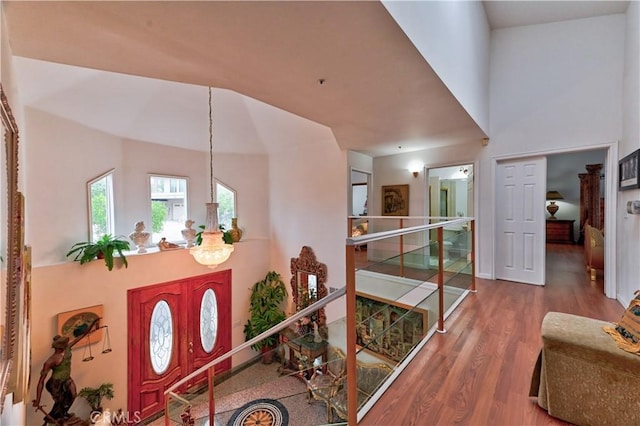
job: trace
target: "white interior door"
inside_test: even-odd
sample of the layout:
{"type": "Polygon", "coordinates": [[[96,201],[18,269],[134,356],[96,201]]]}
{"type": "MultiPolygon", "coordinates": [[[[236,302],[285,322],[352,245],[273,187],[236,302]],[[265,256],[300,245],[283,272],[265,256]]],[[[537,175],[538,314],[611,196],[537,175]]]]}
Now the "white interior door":
{"type": "Polygon", "coordinates": [[[496,182],[496,278],[501,279],[532,284],[543,285],[545,278],[545,217],[546,157],[537,157],[528,159],[502,162],[497,163],[496,182]]]}

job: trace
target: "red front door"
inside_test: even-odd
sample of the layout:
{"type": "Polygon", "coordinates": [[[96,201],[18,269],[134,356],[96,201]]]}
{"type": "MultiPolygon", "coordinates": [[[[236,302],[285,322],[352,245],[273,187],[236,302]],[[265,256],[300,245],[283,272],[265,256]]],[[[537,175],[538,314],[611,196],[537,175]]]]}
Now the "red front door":
{"type": "MultiPolygon", "coordinates": [[[[129,335],[128,359],[129,367],[128,411],[133,412],[139,411],[142,419],[164,410],[164,391],[173,383],[231,349],[231,270],[214,273],[141,288],[128,291],[129,335]]],[[[228,360],[216,366],[216,374],[228,370],[231,364],[228,360]]],[[[184,389],[203,383],[207,377],[203,374],[188,384],[184,389]]]]}

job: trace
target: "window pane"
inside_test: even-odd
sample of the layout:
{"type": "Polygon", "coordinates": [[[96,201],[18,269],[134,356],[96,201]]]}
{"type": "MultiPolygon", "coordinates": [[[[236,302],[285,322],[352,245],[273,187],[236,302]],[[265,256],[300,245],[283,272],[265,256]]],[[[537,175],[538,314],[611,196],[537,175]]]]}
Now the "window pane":
{"type": "Polygon", "coordinates": [[[165,300],[161,300],[155,306],[152,312],[150,321],[149,348],[152,367],[155,373],[160,374],[164,373],[168,368],[171,358],[173,346],[173,324],[170,306],[165,300]]]}
{"type": "Polygon", "coordinates": [[[203,295],[201,302],[200,315],[200,334],[202,347],[206,353],[211,353],[215,344],[217,333],[218,316],[217,307],[217,300],[214,291],[211,289],[207,289],[203,295]]]}
{"type": "Polygon", "coordinates": [[[113,171],[88,183],[89,194],[90,224],[90,241],[96,241],[106,234],[114,234],[113,189],[113,171]]]}
{"type": "Polygon", "coordinates": [[[187,218],[187,179],[178,177],[166,176],[150,176],[151,204],[152,242],[157,243],[163,237],[170,241],[179,241],[184,240],[180,232],[184,227],[184,223],[187,218]]]}
{"type": "Polygon", "coordinates": [[[218,212],[218,221],[220,225],[223,225],[226,230],[231,229],[231,219],[236,216],[236,191],[219,182],[216,182],[216,186],[217,202],[219,203],[218,212]]]}

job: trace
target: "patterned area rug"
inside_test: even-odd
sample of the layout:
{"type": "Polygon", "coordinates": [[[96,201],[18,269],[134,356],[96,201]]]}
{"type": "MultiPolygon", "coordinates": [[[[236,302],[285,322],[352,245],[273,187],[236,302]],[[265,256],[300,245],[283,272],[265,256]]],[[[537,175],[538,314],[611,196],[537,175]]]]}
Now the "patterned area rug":
{"type": "MultiPolygon", "coordinates": [[[[213,426],[228,426],[231,418],[242,408],[257,400],[267,398],[276,400],[286,407],[288,423],[294,426],[305,426],[322,425],[327,423],[326,407],[320,401],[312,401],[311,405],[307,401],[305,384],[297,377],[279,375],[277,363],[266,365],[261,363],[257,363],[235,375],[230,379],[216,386],[215,391],[216,397],[215,404],[216,414],[213,426]]],[[[205,392],[192,400],[191,414],[195,420],[195,426],[210,426],[208,419],[208,394],[205,392]]],[[[144,422],[148,426],[164,426],[164,416],[149,422],[144,422]]],[[[179,424],[179,412],[171,420],[172,424],[179,424]]]]}
{"type": "Polygon", "coordinates": [[[259,399],[250,402],[239,408],[232,416],[226,426],[288,426],[289,422],[289,417],[288,412],[285,406],[276,400],[270,399],[259,399]]]}

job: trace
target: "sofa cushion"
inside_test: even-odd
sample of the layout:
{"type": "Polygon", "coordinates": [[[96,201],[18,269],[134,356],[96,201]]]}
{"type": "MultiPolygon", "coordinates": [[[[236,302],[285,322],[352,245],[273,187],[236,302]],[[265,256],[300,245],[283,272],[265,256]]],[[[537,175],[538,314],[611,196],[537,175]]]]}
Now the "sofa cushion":
{"type": "Polygon", "coordinates": [[[636,296],[632,300],[629,306],[625,311],[620,321],[612,325],[607,325],[603,327],[604,331],[611,335],[618,347],[626,351],[640,355],[640,290],[635,292],[636,296]]]}

